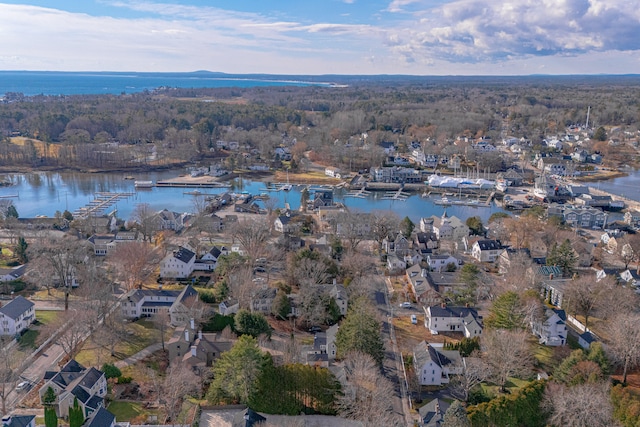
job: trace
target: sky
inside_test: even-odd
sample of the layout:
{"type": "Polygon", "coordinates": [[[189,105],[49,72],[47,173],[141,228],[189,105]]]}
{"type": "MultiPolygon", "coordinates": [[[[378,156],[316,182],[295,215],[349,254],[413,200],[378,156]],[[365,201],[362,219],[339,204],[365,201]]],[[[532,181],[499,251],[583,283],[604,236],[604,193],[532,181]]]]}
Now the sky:
{"type": "Polygon", "coordinates": [[[0,70],[97,71],[180,72],[204,70],[232,73],[257,73],[299,75],[354,74],[469,75],[590,74],[640,74],[640,0],[138,0],[40,0],[22,1],[0,0],[0,70]]]}

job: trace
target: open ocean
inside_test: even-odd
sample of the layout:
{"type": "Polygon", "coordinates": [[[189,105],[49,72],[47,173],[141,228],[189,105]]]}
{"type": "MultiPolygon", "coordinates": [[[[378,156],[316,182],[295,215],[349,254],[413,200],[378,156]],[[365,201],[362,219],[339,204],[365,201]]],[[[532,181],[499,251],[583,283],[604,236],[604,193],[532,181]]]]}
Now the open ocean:
{"type": "Polygon", "coordinates": [[[298,80],[296,76],[239,75],[205,72],[181,73],[147,73],[125,72],[48,72],[26,71],[0,71],[0,97],[9,92],[21,93],[27,96],[42,95],[115,94],[143,92],[145,90],[152,90],[161,87],[198,88],[233,87],[284,86],[307,86],[311,85],[330,86],[328,82],[317,81],[312,77],[308,80],[298,80]]]}

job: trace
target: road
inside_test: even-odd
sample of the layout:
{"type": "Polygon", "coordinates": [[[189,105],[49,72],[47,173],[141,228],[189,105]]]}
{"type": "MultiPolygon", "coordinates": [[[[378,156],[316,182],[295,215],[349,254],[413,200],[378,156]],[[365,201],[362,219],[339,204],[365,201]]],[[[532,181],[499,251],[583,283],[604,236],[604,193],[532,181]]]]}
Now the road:
{"type": "Polygon", "coordinates": [[[395,393],[392,400],[393,411],[405,420],[405,425],[414,425],[414,419],[409,406],[410,402],[408,397],[406,380],[402,363],[402,358],[397,346],[393,324],[393,315],[394,309],[389,303],[388,290],[383,276],[383,280],[379,280],[380,286],[376,290],[374,295],[378,310],[383,314],[382,331],[385,347],[385,357],[383,361],[383,369],[386,377],[391,380],[395,387],[395,393]]]}

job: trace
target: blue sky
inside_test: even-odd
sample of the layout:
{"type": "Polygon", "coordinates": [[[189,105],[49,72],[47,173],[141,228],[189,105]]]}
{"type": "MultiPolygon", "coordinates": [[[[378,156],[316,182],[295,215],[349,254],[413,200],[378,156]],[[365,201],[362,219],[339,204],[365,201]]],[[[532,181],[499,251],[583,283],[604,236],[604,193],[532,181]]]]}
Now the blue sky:
{"type": "Polygon", "coordinates": [[[640,73],[640,2],[636,0],[262,0],[59,0],[0,1],[0,70],[135,71],[184,71],[207,70],[234,73],[319,74],[504,75],[551,74],[640,73]]]}

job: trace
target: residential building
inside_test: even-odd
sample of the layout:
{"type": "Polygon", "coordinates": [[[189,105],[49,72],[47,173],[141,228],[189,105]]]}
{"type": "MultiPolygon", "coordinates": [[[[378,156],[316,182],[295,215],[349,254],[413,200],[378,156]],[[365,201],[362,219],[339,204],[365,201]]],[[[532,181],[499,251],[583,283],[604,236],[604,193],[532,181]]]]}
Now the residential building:
{"type": "Polygon", "coordinates": [[[35,421],[36,415],[6,415],[2,417],[0,425],[3,427],[36,427],[35,421]]]}
{"type": "Polygon", "coordinates": [[[96,411],[87,419],[83,425],[83,427],[117,427],[116,422],[116,418],[114,414],[113,414],[103,407],[101,407],[96,411]]]}
{"type": "Polygon", "coordinates": [[[548,346],[558,346],[565,345],[567,341],[567,332],[566,319],[567,319],[565,311],[560,309],[546,309],[544,315],[544,320],[533,321],[530,324],[533,334],[539,338],[539,343],[548,346]]]}
{"type": "Polygon", "coordinates": [[[27,329],[35,320],[35,304],[21,296],[17,296],[12,300],[4,305],[0,306],[0,335],[9,336],[15,336],[20,334],[27,329]]]}
{"type": "Polygon", "coordinates": [[[274,221],[274,230],[281,233],[297,233],[301,228],[303,223],[294,219],[300,215],[291,211],[287,211],[283,214],[278,216],[274,221]]]}
{"type": "Polygon", "coordinates": [[[412,168],[397,166],[392,166],[388,167],[375,167],[370,169],[370,173],[371,177],[374,182],[393,183],[421,183],[426,177],[426,172],[412,168]]]}
{"type": "Polygon", "coordinates": [[[550,205],[547,212],[547,216],[561,216],[565,223],[573,227],[592,228],[604,228],[606,222],[607,214],[598,208],[590,207],[581,208],[568,206],[550,205]]]}
{"type": "Polygon", "coordinates": [[[56,396],[55,405],[56,414],[61,418],[66,418],[69,414],[69,408],[74,405],[74,400],[77,399],[85,418],[89,418],[95,411],[104,406],[104,398],[107,392],[107,382],[104,373],[94,368],[85,368],[73,359],[64,365],[60,371],[46,371],[44,378],[44,384],[39,390],[40,401],[42,402],[44,395],[50,387],[56,396]]]}
{"type": "Polygon", "coordinates": [[[401,233],[398,233],[393,239],[387,238],[383,239],[382,245],[384,251],[388,254],[394,254],[399,257],[403,257],[408,254],[409,254],[411,245],[410,241],[401,233]]]}
{"type": "Polygon", "coordinates": [[[187,364],[194,370],[204,369],[212,366],[213,361],[220,357],[221,354],[230,350],[234,342],[233,340],[223,338],[220,333],[205,333],[195,328],[195,324],[192,322],[175,330],[172,336],[167,342],[166,346],[168,355],[170,361],[179,360],[187,364]]]}
{"type": "Polygon", "coordinates": [[[450,264],[454,264],[454,269],[456,269],[460,262],[458,259],[448,254],[440,254],[438,255],[430,254],[426,256],[426,261],[432,271],[436,271],[439,272],[447,269],[450,264]]]}
{"type": "Polygon", "coordinates": [[[421,232],[433,232],[438,240],[452,240],[458,242],[469,235],[469,229],[464,222],[455,216],[449,217],[445,211],[441,217],[435,216],[435,215],[428,218],[421,218],[420,225],[421,232]]]}
{"type": "Polygon", "coordinates": [[[238,300],[234,300],[231,299],[220,302],[218,306],[219,308],[219,314],[225,316],[237,313],[237,312],[239,308],[239,304],[238,300]]]}
{"type": "Polygon", "coordinates": [[[423,427],[443,427],[444,415],[450,406],[449,402],[440,398],[436,398],[419,408],[420,424],[423,427]]]}
{"type": "Polygon", "coordinates": [[[187,323],[195,317],[206,317],[206,313],[201,312],[207,307],[200,302],[198,292],[190,285],[186,285],[169,308],[170,319],[173,326],[183,325],[187,323]]]}
{"type": "Polygon", "coordinates": [[[474,308],[464,307],[448,306],[444,304],[424,307],[425,317],[425,326],[434,336],[440,332],[460,332],[467,338],[472,338],[481,335],[483,327],[481,323],[482,319],[474,308]]]}
{"type": "Polygon", "coordinates": [[[251,299],[251,312],[257,313],[270,314],[271,312],[273,302],[275,299],[277,292],[276,288],[268,288],[264,289],[260,289],[254,292],[251,299]]]}
{"type": "Polygon", "coordinates": [[[640,211],[634,209],[634,210],[629,209],[624,215],[624,222],[629,225],[636,227],[640,226],[640,211]]]}
{"type": "Polygon", "coordinates": [[[129,292],[123,297],[120,304],[122,312],[124,318],[131,319],[153,316],[163,310],[168,311],[181,293],[181,291],[166,290],[160,289],[156,290],[146,289],[137,289],[129,292]]]}
{"type": "Polygon", "coordinates": [[[340,169],[333,167],[326,167],[325,170],[325,175],[329,177],[336,178],[341,178],[342,176],[340,169]]]}
{"type": "Polygon", "coordinates": [[[195,253],[181,246],[179,249],[170,253],[162,260],[160,268],[160,277],[163,278],[184,279],[189,277],[193,271],[196,258],[195,253]]]}
{"type": "Polygon", "coordinates": [[[157,226],[159,230],[166,230],[179,231],[183,229],[185,225],[185,217],[188,215],[183,213],[183,214],[164,209],[156,214],[155,219],[157,226]]]}
{"type": "Polygon", "coordinates": [[[440,295],[434,287],[430,283],[427,276],[428,276],[427,270],[422,268],[418,263],[406,269],[406,275],[417,302],[421,304],[431,305],[440,303],[442,300],[440,295]]]}
{"type": "Polygon", "coordinates": [[[399,258],[396,254],[391,254],[387,256],[387,269],[391,272],[395,272],[400,270],[404,270],[407,266],[406,263],[403,258],[399,258]]]}
{"type": "Polygon", "coordinates": [[[486,239],[482,239],[477,241],[473,244],[471,253],[472,257],[481,262],[494,262],[500,255],[503,250],[502,246],[499,241],[495,240],[486,239]]]}
{"type": "Polygon", "coordinates": [[[111,251],[116,248],[116,243],[114,234],[93,234],[88,240],[92,246],[94,250],[94,254],[97,256],[105,256],[111,251]]]}
{"type": "Polygon", "coordinates": [[[425,341],[421,341],[413,350],[413,355],[415,370],[420,385],[440,385],[449,383],[452,375],[458,375],[462,373],[463,363],[462,359],[458,351],[449,351],[434,347],[425,341]]]}
{"type": "Polygon", "coordinates": [[[20,265],[20,266],[9,268],[0,268],[0,282],[8,282],[19,279],[25,273],[26,269],[26,265],[20,265]]]}

